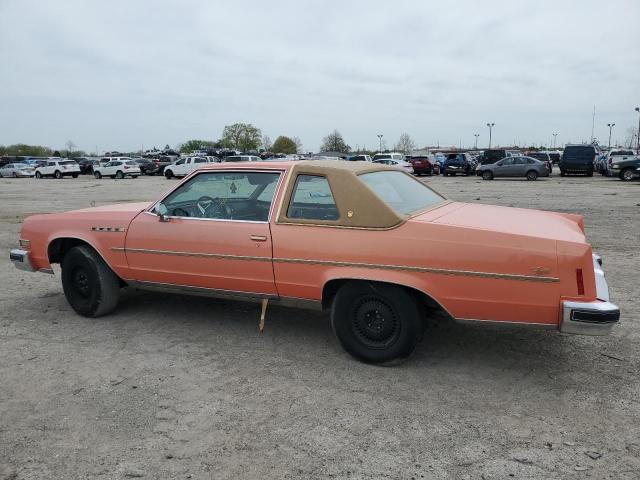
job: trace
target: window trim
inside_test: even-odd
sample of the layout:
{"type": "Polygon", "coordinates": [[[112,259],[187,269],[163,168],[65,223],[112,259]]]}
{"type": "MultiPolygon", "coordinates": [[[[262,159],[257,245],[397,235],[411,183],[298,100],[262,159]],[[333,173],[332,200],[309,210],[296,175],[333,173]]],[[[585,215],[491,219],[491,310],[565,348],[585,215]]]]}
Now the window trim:
{"type": "Polygon", "coordinates": [[[167,216],[168,219],[174,218],[184,220],[224,222],[254,223],[259,224],[271,223],[275,205],[279,190],[282,185],[284,174],[282,169],[263,169],[259,170],[247,169],[243,169],[223,170],[213,169],[211,170],[195,170],[193,174],[189,175],[173,189],[165,194],[162,198],[151,204],[143,213],[152,215],[157,217],[159,216],[154,210],[157,204],[161,203],[189,180],[203,174],[217,174],[236,173],[240,174],[249,173],[277,173],[279,176],[269,210],[268,217],[266,221],[232,219],[216,219],[192,217],[174,216],[167,216]]]}

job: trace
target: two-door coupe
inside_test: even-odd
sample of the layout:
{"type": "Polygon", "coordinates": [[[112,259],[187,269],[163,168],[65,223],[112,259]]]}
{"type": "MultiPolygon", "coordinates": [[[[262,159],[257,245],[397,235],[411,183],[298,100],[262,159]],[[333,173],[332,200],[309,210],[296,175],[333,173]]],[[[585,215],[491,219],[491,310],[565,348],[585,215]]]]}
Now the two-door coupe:
{"type": "Polygon", "coordinates": [[[377,364],[409,356],[423,334],[423,320],[438,310],[456,320],[532,325],[557,329],[563,332],[599,335],[607,334],[619,318],[619,308],[609,302],[609,292],[600,261],[586,241],[582,217],[575,215],[450,201],[410,175],[392,167],[367,162],[303,161],[289,162],[214,164],[198,169],[156,202],[97,207],[56,214],[34,215],[24,220],[19,247],[9,255],[19,269],[52,273],[51,263],[61,263],[63,291],[76,313],[91,317],[107,314],[117,306],[120,289],[124,287],[262,300],[263,314],[268,300],[330,309],[333,329],[344,349],[359,359],[377,364]]]}

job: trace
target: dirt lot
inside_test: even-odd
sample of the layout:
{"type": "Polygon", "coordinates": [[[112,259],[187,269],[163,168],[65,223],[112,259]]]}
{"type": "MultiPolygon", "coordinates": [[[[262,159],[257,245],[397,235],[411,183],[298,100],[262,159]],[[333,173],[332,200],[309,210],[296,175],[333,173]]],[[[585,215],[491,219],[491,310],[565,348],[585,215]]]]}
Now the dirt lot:
{"type": "Polygon", "coordinates": [[[153,199],[172,184],[160,177],[117,181],[88,178],[49,180],[0,179],[0,250],[5,256],[0,263],[0,479],[151,478],[454,478],[458,479],[549,478],[638,478],[640,474],[640,375],[639,371],[640,281],[640,182],[625,183],[597,176],[593,178],[552,178],[531,182],[515,180],[484,182],[474,178],[434,178],[426,180],[453,199],[584,214],[588,236],[603,258],[614,301],[621,306],[623,319],[610,337],[580,337],[527,329],[441,324],[432,325],[411,361],[391,369],[360,364],[343,352],[333,337],[327,314],[270,306],[265,334],[258,334],[259,305],[128,291],[116,314],[94,320],[78,317],[66,303],[58,277],[17,271],[8,261],[8,250],[16,245],[21,221],[26,215],[120,202],[153,199]]]}

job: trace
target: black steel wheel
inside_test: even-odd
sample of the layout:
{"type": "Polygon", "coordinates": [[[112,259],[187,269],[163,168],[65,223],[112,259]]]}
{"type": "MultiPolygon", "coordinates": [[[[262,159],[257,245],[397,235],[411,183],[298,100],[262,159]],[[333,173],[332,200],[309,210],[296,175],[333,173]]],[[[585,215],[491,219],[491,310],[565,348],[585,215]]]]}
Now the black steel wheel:
{"type": "Polygon", "coordinates": [[[349,354],[364,362],[380,364],[407,358],[414,350],[422,335],[422,320],[419,307],[413,297],[402,287],[382,283],[363,281],[351,281],[342,286],[335,298],[332,306],[331,317],[333,330],[342,346],[349,354]]]}
{"type": "Polygon", "coordinates": [[[65,296],[70,305],[78,314],[89,317],[98,317],[109,313],[115,309],[119,298],[120,283],[119,279],[96,252],[89,246],[84,245],[71,248],[65,255],[61,261],[62,271],[62,283],[65,296]]]}

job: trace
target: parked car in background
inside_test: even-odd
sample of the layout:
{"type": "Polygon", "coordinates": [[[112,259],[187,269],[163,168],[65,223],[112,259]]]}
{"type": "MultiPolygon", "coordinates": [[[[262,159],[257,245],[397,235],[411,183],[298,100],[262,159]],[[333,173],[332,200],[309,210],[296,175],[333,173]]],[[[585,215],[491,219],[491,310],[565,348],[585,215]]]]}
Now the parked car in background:
{"type": "Polygon", "coordinates": [[[561,176],[564,176],[568,174],[585,174],[588,176],[593,176],[594,168],[594,163],[597,153],[595,146],[591,145],[582,144],[580,145],[567,145],[565,148],[559,165],[561,176]]]}
{"type": "Polygon", "coordinates": [[[164,176],[168,179],[175,177],[182,177],[187,175],[196,169],[213,162],[207,157],[200,157],[197,156],[193,157],[187,157],[179,159],[174,163],[164,168],[164,176]]]}
{"type": "Polygon", "coordinates": [[[128,176],[134,179],[141,175],[141,170],[137,162],[130,158],[126,157],[121,157],[109,161],[103,165],[95,165],[93,169],[95,178],[99,179],[105,176],[112,178],[121,179],[128,176]]]}
{"type": "Polygon", "coordinates": [[[439,152],[434,154],[435,159],[434,172],[437,175],[443,173],[444,169],[444,163],[446,160],[446,155],[443,153],[439,152]]]}
{"type": "MultiPolygon", "coordinates": [[[[478,324],[553,328],[569,334],[608,335],[619,321],[620,309],[609,301],[609,291],[601,261],[585,238],[584,220],[580,215],[450,201],[413,177],[377,163],[304,161],[254,164],[210,164],[198,170],[166,194],[150,202],[132,203],[27,217],[22,224],[18,247],[10,250],[10,259],[21,271],[53,273],[52,265],[59,262],[63,292],[72,310],[85,317],[99,317],[115,311],[123,288],[256,300],[263,303],[259,326],[262,330],[269,302],[330,310],[331,326],[341,346],[354,357],[373,364],[408,358],[422,338],[426,321],[456,320],[478,324]]],[[[296,335],[299,346],[313,336],[296,335]]],[[[136,296],[129,296],[124,308],[131,308],[136,296]]]]}
{"type": "Polygon", "coordinates": [[[553,164],[559,164],[560,160],[561,160],[562,152],[558,151],[548,151],[544,153],[548,153],[551,159],[553,164]]]}
{"type": "Polygon", "coordinates": [[[619,178],[624,181],[630,181],[637,177],[640,173],[640,156],[614,156],[614,160],[610,168],[610,175],[618,175],[619,178]]]}
{"type": "Polygon", "coordinates": [[[360,154],[356,155],[348,156],[347,159],[349,161],[364,161],[371,162],[373,158],[369,155],[361,155],[360,154]]]}
{"type": "Polygon", "coordinates": [[[374,160],[372,163],[387,165],[403,169],[406,173],[412,174],[414,173],[414,169],[411,163],[404,160],[388,158],[381,158],[383,159],[374,160]]]}
{"type": "Polygon", "coordinates": [[[548,153],[544,152],[526,152],[525,156],[536,159],[546,164],[548,169],[549,173],[552,173],[553,169],[553,163],[548,153]]]}
{"type": "Polygon", "coordinates": [[[447,155],[444,165],[443,176],[462,174],[466,176],[473,174],[475,170],[476,164],[468,153],[452,153],[447,155]]]}
{"type": "Polygon", "coordinates": [[[503,149],[487,149],[478,157],[479,163],[482,165],[495,163],[500,160],[508,156],[507,150],[503,149]]]}
{"type": "Polygon", "coordinates": [[[619,172],[612,170],[612,165],[616,162],[629,160],[634,158],[635,154],[633,150],[629,149],[613,149],[607,153],[602,161],[599,165],[598,171],[602,174],[609,176],[613,175],[617,175],[619,172]]]}
{"type": "Polygon", "coordinates": [[[391,152],[387,153],[379,153],[374,155],[371,161],[375,161],[383,159],[387,159],[400,160],[405,161],[406,159],[404,154],[396,152],[391,152]]]}
{"type": "Polygon", "coordinates": [[[222,159],[223,162],[248,162],[259,161],[263,160],[258,156],[254,155],[230,155],[232,156],[227,156],[222,159]]]}
{"type": "Polygon", "coordinates": [[[35,175],[35,171],[34,167],[26,163],[9,163],[0,167],[0,177],[32,177],[35,175]]]}
{"type": "Polygon", "coordinates": [[[132,160],[140,167],[141,174],[148,175],[153,175],[157,173],[160,167],[153,160],[146,158],[136,158],[132,160]]]}
{"type": "Polygon", "coordinates": [[[76,159],[77,162],[80,169],[80,174],[84,174],[93,175],[93,167],[98,163],[97,159],[93,158],[82,157],[76,159]]]}
{"type": "Polygon", "coordinates": [[[501,177],[521,177],[531,181],[537,180],[538,177],[549,177],[549,172],[547,163],[530,157],[522,156],[506,157],[493,164],[479,165],[476,174],[482,176],[483,180],[490,180],[501,177]]]}
{"type": "Polygon", "coordinates": [[[427,175],[431,176],[434,172],[434,166],[436,163],[435,156],[431,154],[425,155],[414,155],[406,157],[406,161],[411,164],[416,175],[427,175]]]}
{"type": "Polygon", "coordinates": [[[57,179],[61,179],[66,176],[70,176],[76,179],[80,173],[80,168],[77,162],[70,160],[66,160],[54,158],[48,160],[46,164],[35,169],[35,178],[53,177],[57,179]]]}

